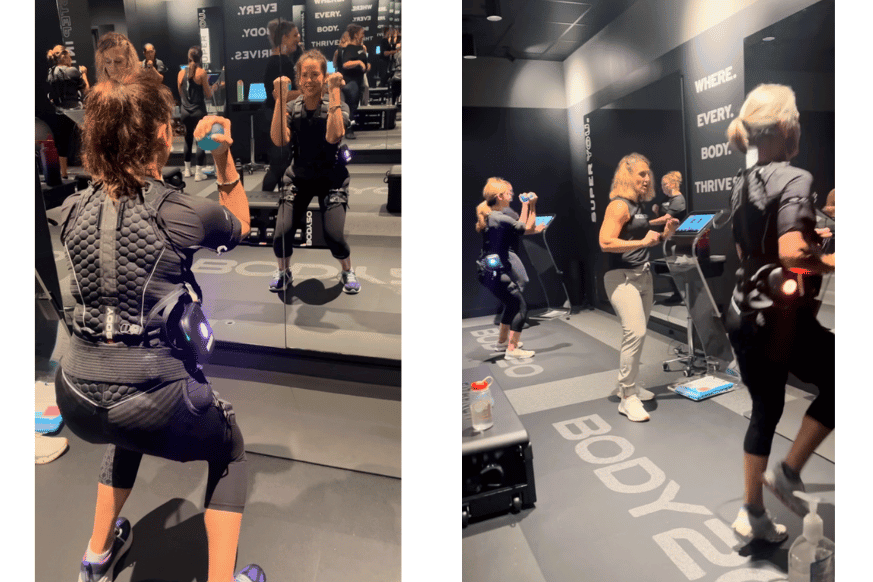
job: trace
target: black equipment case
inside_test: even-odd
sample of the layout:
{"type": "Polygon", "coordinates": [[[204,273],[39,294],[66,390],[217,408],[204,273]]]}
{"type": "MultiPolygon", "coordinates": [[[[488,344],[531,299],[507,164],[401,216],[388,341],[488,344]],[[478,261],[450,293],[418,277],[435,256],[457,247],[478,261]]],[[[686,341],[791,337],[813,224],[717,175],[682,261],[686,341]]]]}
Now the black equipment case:
{"type": "Polygon", "coordinates": [[[469,409],[470,382],[482,380],[489,375],[485,365],[472,370],[465,370],[463,374],[463,416],[462,461],[463,492],[462,497],[462,524],[465,528],[468,523],[509,511],[517,512],[524,508],[533,507],[536,501],[532,448],[528,434],[505,395],[496,381],[488,387],[495,402],[492,411],[494,426],[482,432],[473,431],[469,409]]]}
{"type": "Polygon", "coordinates": [[[384,180],[388,186],[388,193],[386,206],[386,210],[391,213],[401,213],[401,165],[392,165],[384,180]]]}
{"type": "Polygon", "coordinates": [[[357,110],[355,120],[357,124],[357,128],[363,129],[380,130],[390,130],[396,128],[396,116],[397,110],[396,105],[386,104],[384,105],[362,105],[357,110]]]}

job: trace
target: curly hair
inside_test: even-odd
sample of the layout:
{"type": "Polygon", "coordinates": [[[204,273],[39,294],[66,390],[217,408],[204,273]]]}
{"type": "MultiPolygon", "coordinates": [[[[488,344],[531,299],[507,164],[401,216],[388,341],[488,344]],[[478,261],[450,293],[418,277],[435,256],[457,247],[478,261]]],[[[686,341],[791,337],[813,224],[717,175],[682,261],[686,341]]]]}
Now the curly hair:
{"type": "Polygon", "coordinates": [[[68,52],[66,48],[61,45],[56,45],[51,49],[47,51],[47,63],[50,68],[58,65],[63,55],[68,52]]]}
{"type": "Polygon", "coordinates": [[[678,190],[682,182],[682,176],[680,172],[676,171],[672,171],[665,174],[662,178],[662,186],[668,186],[672,190],[678,190]]]}
{"type": "Polygon", "coordinates": [[[491,213],[499,195],[512,188],[511,184],[507,181],[498,177],[490,177],[483,189],[483,195],[484,201],[479,204],[476,209],[477,218],[476,231],[480,232],[485,229],[487,216],[491,213]]]}
{"type": "Polygon", "coordinates": [[[800,133],[799,115],[793,90],[789,86],[774,84],[761,84],[750,92],[742,106],[738,115],[729,125],[726,134],[732,146],[744,154],[750,146],[754,146],[765,141],[781,141],[788,158],[794,157],[798,153],[800,133]]]}
{"type": "Polygon", "coordinates": [[[654,182],[649,160],[641,154],[637,153],[631,153],[622,158],[617,167],[612,183],[610,191],[609,198],[612,199],[620,196],[638,201],[650,201],[655,197],[654,182]],[[634,165],[639,162],[645,162],[649,167],[648,172],[650,176],[647,192],[641,197],[634,189],[634,177],[631,173],[634,165]]]}
{"type": "Polygon", "coordinates": [[[113,198],[136,197],[144,183],[143,176],[148,175],[156,160],[167,151],[166,140],[158,133],[161,125],[170,123],[174,101],[169,88],[157,82],[154,77],[141,69],[120,80],[107,80],[95,85],[88,96],[84,121],[82,152],[84,166],[96,181],[102,182],[113,198]]]}
{"type": "Polygon", "coordinates": [[[106,53],[110,50],[117,47],[121,47],[124,51],[125,61],[122,72],[122,76],[129,74],[135,71],[139,62],[135,48],[126,36],[122,34],[114,32],[108,32],[99,39],[95,54],[95,64],[97,79],[98,83],[110,79],[110,75],[106,68],[106,53]]]}
{"type": "Polygon", "coordinates": [[[323,76],[327,78],[327,60],[323,53],[317,49],[311,49],[304,52],[299,58],[295,66],[296,77],[298,86],[302,84],[301,79],[302,65],[305,60],[315,60],[319,65],[323,76]]]}

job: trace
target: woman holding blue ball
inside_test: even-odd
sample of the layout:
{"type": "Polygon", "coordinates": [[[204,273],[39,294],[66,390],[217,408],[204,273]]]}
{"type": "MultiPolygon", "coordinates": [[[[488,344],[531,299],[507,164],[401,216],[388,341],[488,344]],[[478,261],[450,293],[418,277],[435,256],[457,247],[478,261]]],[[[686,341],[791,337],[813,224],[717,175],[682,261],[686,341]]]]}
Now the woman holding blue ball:
{"type": "Polygon", "coordinates": [[[205,154],[203,149],[198,148],[195,158],[196,168],[192,174],[191,161],[194,136],[194,131],[200,121],[207,115],[206,99],[212,99],[212,90],[208,82],[208,77],[205,71],[201,66],[202,52],[200,46],[192,46],[188,52],[188,64],[187,68],[179,72],[177,80],[181,104],[181,120],[186,129],[185,137],[184,156],[185,168],[183,172],[184,177],[194,177],[196,181],[206,180],[207,176],[203,173],[203,166],[205,154]]]}
{"type": "Polygon", "coordinates": [[[296,65],[297,86],[303,94],[286,104],[286,94],[291,79],[285,76],[275,79],[273,87],[275,103],[271,127],[271,139],[274,145],[291,144],[292,162],[284,174],[273,245],[278,267],[270,284],[271,292],[286,291],[292,281],[290,263],[294,233],[305,226],[306,211],[313,198],[317,199],[321,210],[325,240],[334,258],[338,260],[342,270],[339,275],[344,293],[355,294],[361,291],[350,258],[350,249],[344,235],[344,226],[348,203],[349,173],[340,152],[340,143],[350,122],[348,105],[342,102],[340,90],[344,83],[342,73],[327,74],[327,60],[319,50],[309,50],[302,55],[296,65]]]}

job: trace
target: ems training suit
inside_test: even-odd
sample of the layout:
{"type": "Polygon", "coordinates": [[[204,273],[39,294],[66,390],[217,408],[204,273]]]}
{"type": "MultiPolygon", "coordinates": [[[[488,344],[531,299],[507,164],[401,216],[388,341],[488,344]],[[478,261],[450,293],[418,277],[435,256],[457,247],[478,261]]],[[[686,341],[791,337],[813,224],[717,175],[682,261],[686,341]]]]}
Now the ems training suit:
{"type": "MultiPolygon", "coordinates": [[[[184,152],[184,162],[191,162],[194,135],[194,131],[198,123],[207,115],[204,88],[193,79],[189,78],[187,72],[183,77],[180,93],[181,106],[180,113],[181,120],[186,129],[184,152]]],[[[203,166],[205,157],[205,151],[198,148],[195,159],[195,166],[203,166]]]]}
{"type": "Polygon", "coordinates": [[[109,444],[100,471],[99,483],[123,489],[132,488],[143,453],[178,461],[207,460],[209,465],[205,507],[242,513],[246,501],[247,471],[243,438],[229,403],[220,401],[208,385],[191,379],[185,364],[172,353],[160,331],[159,324],[146,324],[150,310],[159,300],[187,282],[199,292],[190,270],[194,253],[201,248],[231,250],[241,239],[241,223],[226,208],[212,201],[169,188],[160,181],[148,179],[139,199],[113,203],[99,185],[69,197],[62,206],[62,242],[71,266],[71,287],[76,302],[72,319],[73,334],[56,376],[56,399],[65,422],[77,436],[93,444],[109,444]]]}
{"type": "Polygon", "coordinates": [[[835,378],[835,335],[816,321],[818,303],[815,298],[821,286],[821,275],[805,275],[802,284],[804,295],[787,301],[755,284],[752,277],[763,268],[779,266],[778,237],[796,230],[813,246],[821,242],[815,230],[816,219],[811,193],[812,176],[804,170],[792,167],[786,161],[757,166],[740,174],[732,193],[733,237],[742,250],[742,267],[737,273],[737,283],[726,316],[726,327],[738,362],[743,383],[748,387],[753,403],[752,414],[744,442],[744,452],[760,456],[769,456],[773,437],[783,411],[787,378],[789,371],[801,380],[815,385],[820,391],[805,413],[826,427],[833,428],[835,423],[834,400],[835,378]]]}
{"type": "MultiPolygon", "coordinates": [[[[606,253],[607,271],[604,275],[604,285],[609,300],[620,319],[622,327],[618,382],[622,399],[638,393],[636,383],[647,326],[653,303],[653,282],[649,264],[649,247],[642,247],[622,253],[606,253]]],[[[636,241],[643,240],[650,229],[642,204],[622,197],[617,197],[613,200],[619,200],[626,205],[631,218],[622,228],[618,236],[619,240],[636,241]]]]}
{"type": "Polygon", "coordinates": [[[499,211],[491,211],[486,218],[486,228],[482,231],[483,243],[479,261],[478,280],[503,303],[504,308],[500,323],[509,325],[512,331],[521,332],[526,321],[527,307],[517,277],[522,274],[524,282],[528,277],[516,255],[517,264],[513,264],[511,256],[515,254],[512,250],[518,248],[519,240],[526,230],[525,224],[513,218],[507,213],[499,211]],[[496,269],[483,267],[483,260],[490,255],[498,255],[501,266],[496,269]]]}
{"type": "Polygon", "coordinates": [[[73,140],[73,136],[77,129],[76,123],[63,113],[63,109],[72,109],[81,108],[81,92],[85,87],[85,82],[79,69],[74,67],[67,67],[58,65],[49,69],[47,80],[50,87],[50,98],[56,109],[56,115],[54,127],[54,139],[60,157],[71,157],[70,147],[73,140]]]}
{"type": "MultiPolygon", "coordinates": [[[[291,132],[292,161],[283,178],[283,191],[294,192],[292,201],[288,193],[282,196],[279,206],[273,243],[274,254],[278,259],[292,256],[294,233],[305,226],[306,211],[313,198],[317,198],[322,215],[324,236],[333,257],[342,261],[350,256],[350,249],[344,235],[345,219],[348,203],[349,173],[344,163],[337,159],[339,144],[329,144],[325,138],[327,128],[328,100],[324,99],[319,107],[312,111],[306,110],[302,95],[288,105],[288,122],[291,132]]],[[[348,106],[342,103],[341,108],[344,126],[349,127],[348,106]]]]}

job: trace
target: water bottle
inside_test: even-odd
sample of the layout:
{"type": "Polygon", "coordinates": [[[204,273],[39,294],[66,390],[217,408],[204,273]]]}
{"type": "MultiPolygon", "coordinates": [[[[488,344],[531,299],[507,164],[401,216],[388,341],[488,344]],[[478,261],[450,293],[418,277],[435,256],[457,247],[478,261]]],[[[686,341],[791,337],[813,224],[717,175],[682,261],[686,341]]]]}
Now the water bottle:
{"type": "Polygon", "coordinates": [[[200,140],[196,142],[199,148],[205,151],[210,152],[218,148],[220,144],[211,138],[215,135],[224,133],[223,126],[219,123],[214,123],[210,131],[200,140]]]}
{"type": "Polygon", "coordinates": [[[238,80],[237,85],[237,101],[242,103],[245,99],[244,88],[244,83],[242,80],[238,80]]]}
{"type": "Polygon", "coordinates": [[[794,542],[789,551],[788,563],[789,569],[789,582],[834,582],[834,558],[835,546],[833,542],[823,536],[823,526],[821,517],[817,515],[817,507],[819,499],[799,491],[794,491],[795,496],[808,501],[810,510],[803,520],[803,532],[794,542]]]}
{"type": "Polygon", "coordinates": [[[470,398],[470,407],[473,430],[481,432],[493,426],[492,408],[494,404],[494,400],[490,393],[489,386],[493,381],[493,377],[489,376],[483,380],[471,383],[470,398]]]}

